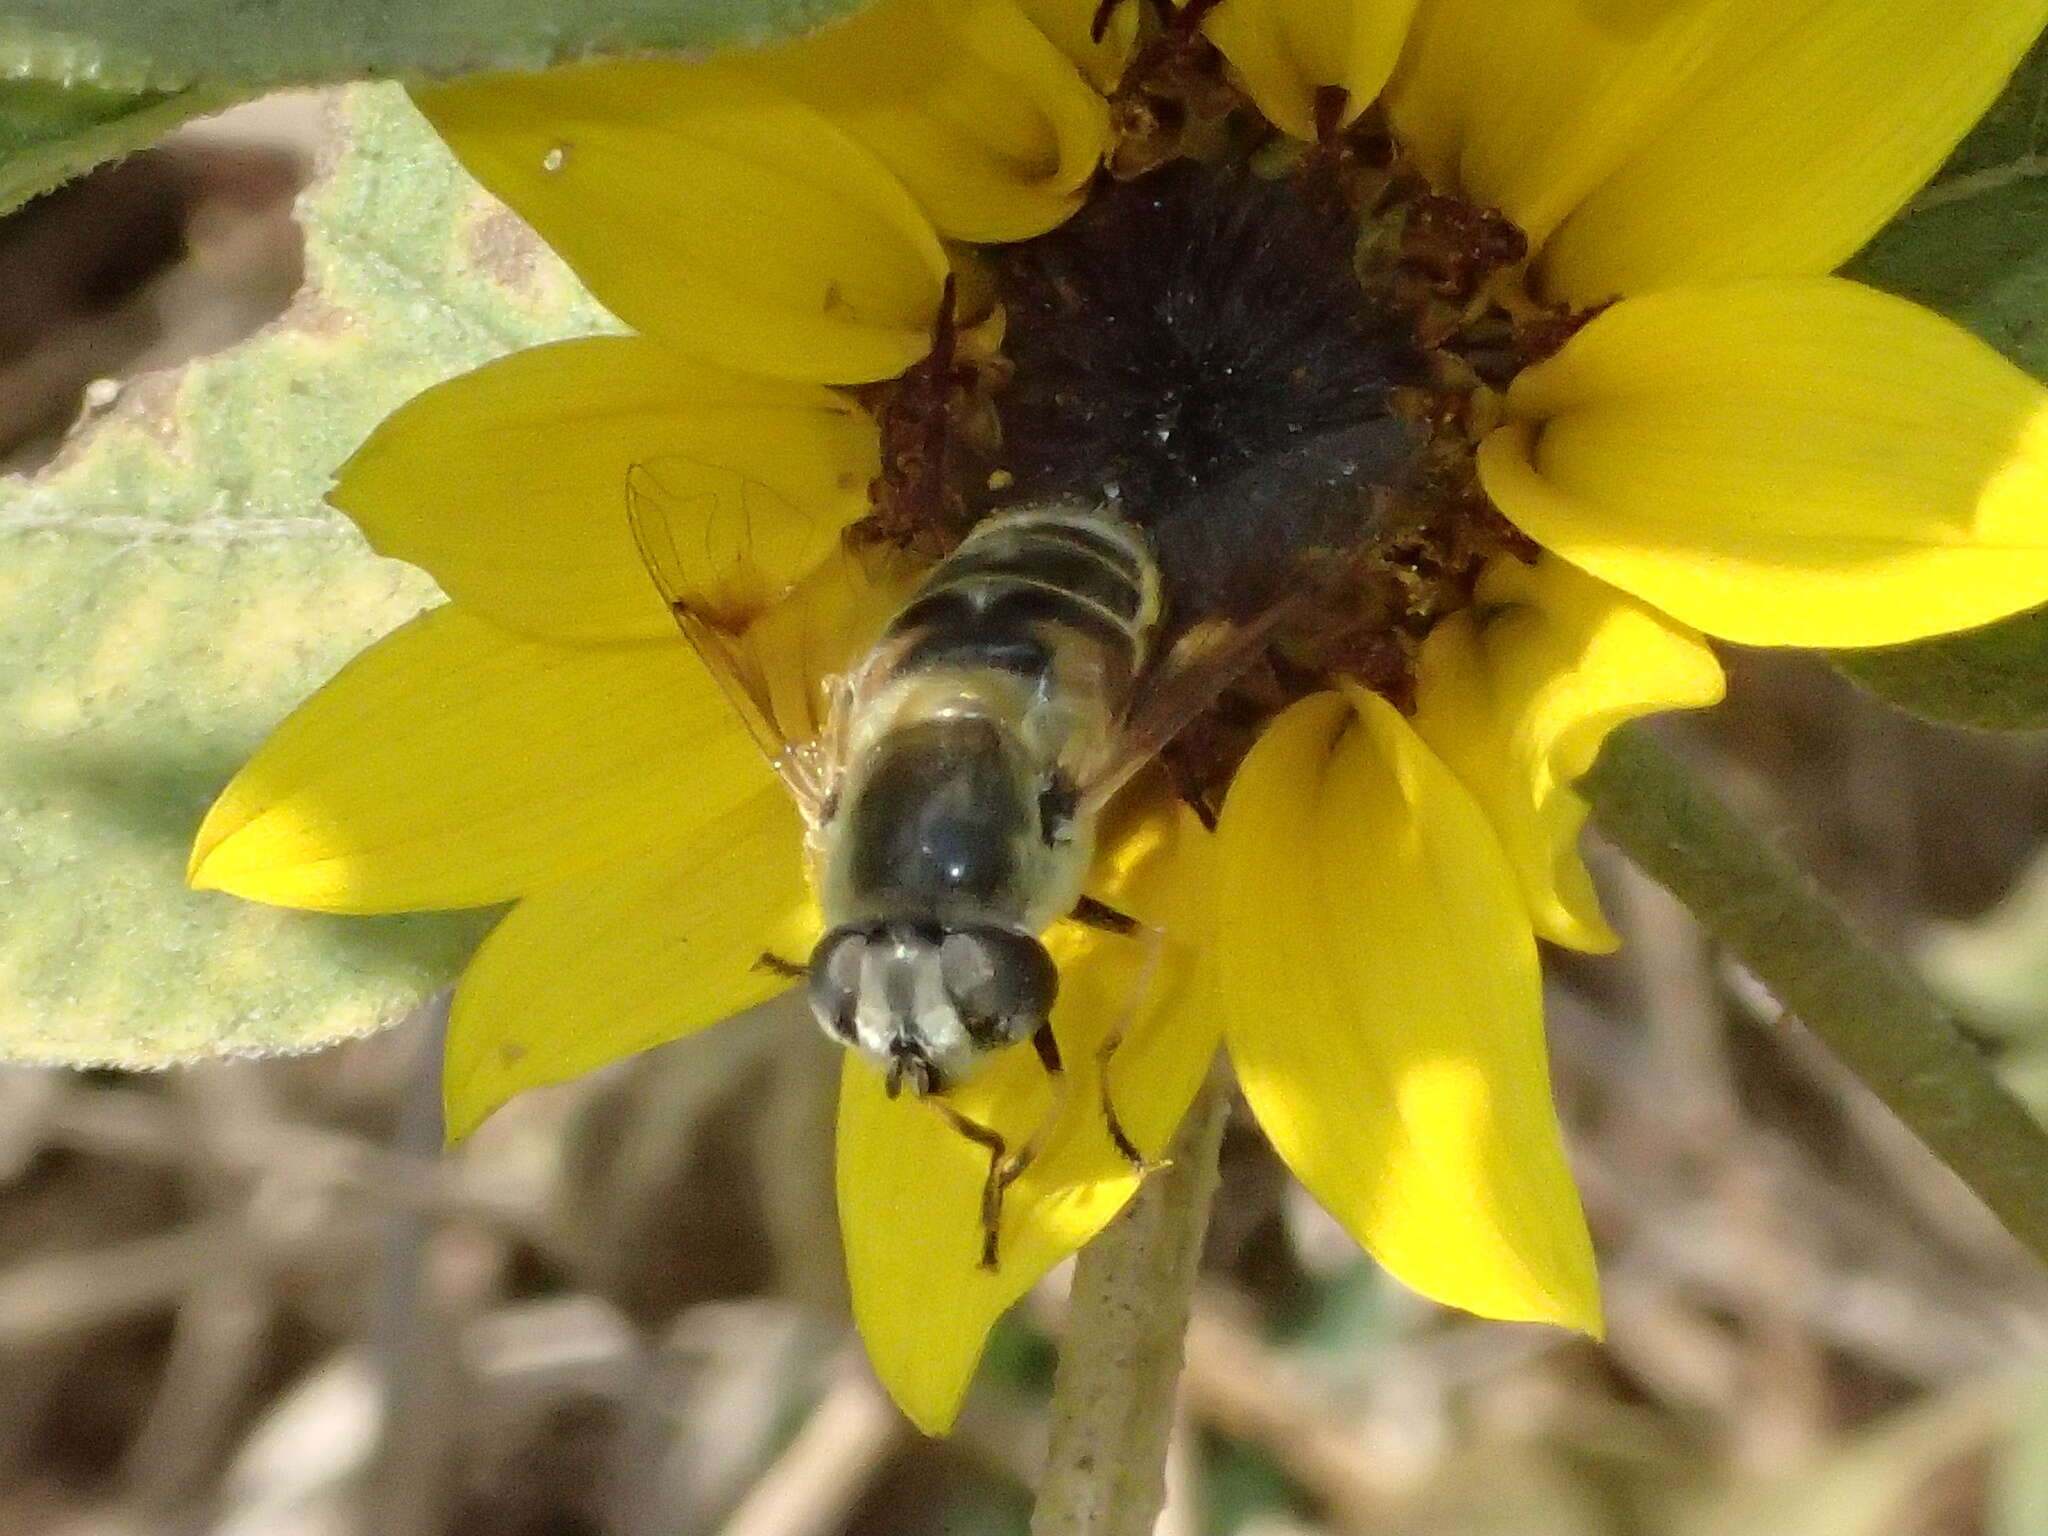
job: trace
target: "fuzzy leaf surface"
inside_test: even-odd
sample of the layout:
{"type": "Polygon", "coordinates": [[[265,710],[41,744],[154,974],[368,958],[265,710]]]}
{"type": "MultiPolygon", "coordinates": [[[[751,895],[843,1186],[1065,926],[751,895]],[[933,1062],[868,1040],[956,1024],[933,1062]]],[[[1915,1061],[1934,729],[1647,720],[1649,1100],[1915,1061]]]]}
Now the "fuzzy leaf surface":
{"type": "Polygon", "coordinates": [[[341,919],[268,909],[182,885],[189,838],[208,802],[270,727],[361,647],[433,599],[432,585],[413,569],[377,557],[321,499],[334,469],[382,415],[424,386],[513,348],[612,324],[521,224],[475,189],[394,85],[337,92],[327,162],[304,197],[309,279],[285,315],[245,344],[182,368],[135,379],[34,478],[0,480],[0,1059],[142,1067],[213,1054],[294,1051],[374,1030],[394,1020],[451,976],[482,927],[479,915],[341,919]]]}
{"type": "Polygon", "coordinates": [[[533,69],[593,54],[658,50],[698,53],[763,43],[811,30],[856,9],[860,0],[318,0],[0,0],[0,78],[97,85],[125,91],[173,91],[207,83],[232,85],[246,95],[271,88],[364,78],[450,75],[488,69],[533,69]]]}
{"type": "Polygon", "coordinates": [[[0,215],[102,163],[149,144],[188,118],[218,109],[236,98],[233,92],[203,87],[171,92],[129,91],[89,85],[66,86],[34,79],[0,79],[0,215]]]}
{"type": "Polygon", "coordinates": [[[145,146],[184,120],[278,88],[380,78],[438,77],[491,69],[533,69],[600,53],[668,51],[697,55],[799,35],[855,11],[861,0],[316,0],[0,0],[0,213],[122,154],[145,146]]]}

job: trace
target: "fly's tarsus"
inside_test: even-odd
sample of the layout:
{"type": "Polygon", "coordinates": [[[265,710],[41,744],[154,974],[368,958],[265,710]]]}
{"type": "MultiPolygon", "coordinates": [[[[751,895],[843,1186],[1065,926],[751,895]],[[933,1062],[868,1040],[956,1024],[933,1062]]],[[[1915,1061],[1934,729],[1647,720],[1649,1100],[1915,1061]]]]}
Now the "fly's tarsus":
{"type": "Polygon", "coordinates": [[[1078,899],[1069,916],[1083,925],[1111,934],[1128,937],[1139,933],[1144,925],[1137,919],[1094,897],[1084,894],[1078,899]]]}
{"type": "MultiPolygon", "coordinates": [[[[982,1240],[979,1267],[992,1273],[999,1268],[1001,1220],[1007,1192],[1035,1163],[1067,1104],[1071,1081],[1065,1071],[1058,1045],[1048,1022],[1035,1031],[1031,1039],[1053,1091],[1053,1101],[1027,1141],[1013,1150],[1001,1134],[936,1097],[929,1101],[955,1132],[987,1152],[990,1158],[980,1201],[982,1240]]],[[[1141,1178],[1160,1169],[1166,1164],[1147,1158],[1126,1133],[1110,1099],[1107,1076],[1108,1060],[1122,1040],[1123,1030],[1118,1027],[1096,1050],[1101,1111],[1111,1144],[1141,1178]]]]}
{"type": "Polygon", "coordinates": [[[989,1155],[989,1169],[983,1185],[980,1215],[982,1239],[979,1267],[993,1273],[998,1267],[1000,1229],[1003,1199],[1008,1187],[1023,1171],[1023,1166],[1011,1168],[1014,1159],[1005,1140],[999,1132],[968,1117],[942,1100],[934,1098],[928,1101],[957,1134],[987,1151],[989,1155]]]}

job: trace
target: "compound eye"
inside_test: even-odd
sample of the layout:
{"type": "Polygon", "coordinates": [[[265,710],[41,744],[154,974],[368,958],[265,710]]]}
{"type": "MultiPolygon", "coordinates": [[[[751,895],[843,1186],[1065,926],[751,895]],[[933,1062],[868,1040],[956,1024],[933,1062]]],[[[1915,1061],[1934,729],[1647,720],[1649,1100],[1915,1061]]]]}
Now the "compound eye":
{"type": "Polygon", "coordinates": [[[807,995],[816,1019],[827,1035],[847,1045],[854,1041],[861,962],[868,936],[862,929],[843,926],[829,931],[814,948],[808,969],[807,995]]]}
{"type": "Polygon", "coordinates": [[[1031,935],[1000,927],[984,926],[948,932],[940,944],[941,979],[971,1032],[995,1044],[1021,1039],[1047,1020],[1057,991],[1057,969],[1042,944],[1031,935]]]}

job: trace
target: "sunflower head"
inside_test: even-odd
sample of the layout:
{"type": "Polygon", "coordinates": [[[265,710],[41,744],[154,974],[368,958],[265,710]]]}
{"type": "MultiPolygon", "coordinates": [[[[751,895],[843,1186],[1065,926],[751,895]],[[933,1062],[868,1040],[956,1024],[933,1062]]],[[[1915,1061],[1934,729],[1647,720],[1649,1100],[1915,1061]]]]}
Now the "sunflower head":
{"type": "Polygon", "coordinates": [[[1571,787],[1620,721],[1718,699],[1722,675],[1702,635],[1760,644],[1872,646],[1979,624],[2048,599],[2048,414],[2040,387],[1940,319],[1827,273],[1895,212],[1987,103],[2044,20],[2042,4],[1695,0],[1632,8],[1553,0],[1222,0],[1174,9],[1055,0],[884,0],[847,24],[772,51],[703,63],[609,62],[421,90],[417,100],[476,175],[535,224],[636,333],[522,352],[423,395],[386,422],[343,472],[333,497],[385,552],[425,565],[453,599],[363,656],[277,733],[202,828],[193,878],[264,900],[351,910],[516,901],[457,992],[445,1078],[458,1134],[513,1093],[682,1035],[786,989],[833,906],[826,853],[753,743],[793,782],[917,584],[977,529],[1020,509],[1081,504],[1136,531],[1159,577],[1158,664],[1214,648],[1204,687],[1116,722],[1169,721],[1102,816],[1081,890],[1125,931],[1045,910],[1001,929],[897,933],[877,916],[827,934],[810,969],[821,1021],[853,1038],[840,1093],[838,1191],[856,1314],[883,1379],[925,1427],[950,1421],[992,1320],[1117,1212],[1225,1047],[1249,1109],[1302,1182],[1402,1281],[1484,1315],[1599,1327],[1590,1247],[1549,1103],[1536,942],[1612,947],[1576,843],[1586,809],[1571,787]],[[937,976],[944,1023],[997,1022],[972,1052],[911,1053],[874,1021],[937,976]],[[989,1190],[1001,1165],[1000,1263],[984,1263],[989,1190]],[[622,486],[665,530],[635,551],[622,486]]]}

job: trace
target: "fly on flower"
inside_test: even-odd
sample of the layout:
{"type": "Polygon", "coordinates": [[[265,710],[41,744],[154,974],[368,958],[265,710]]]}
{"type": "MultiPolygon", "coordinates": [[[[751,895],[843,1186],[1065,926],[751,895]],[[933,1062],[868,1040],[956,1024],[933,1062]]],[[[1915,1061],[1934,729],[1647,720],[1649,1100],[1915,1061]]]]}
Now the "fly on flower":
{"type": "MultiPolygon", "coordinates": [[[[881,1071],[891,1099],[906,1086],[990,1155],[983,1205],[983,1267],[996,1267],[1003,1194],[1031,1164],[1058,1107],[1020,1147],[944,1102],[943,1094],[977,1074],[994,1055],[1029,1039],[1050,1078],[1063,1085],[1065,1071],[1050,1019],[1059,973],[1039,936],[1062,916],[1145,942],[1142,925],[1082,892],[1095,857],[1097,823],[1109,800],[1230,682],[1261,648],[1268,624],[1191,626],[1161,655],[1169,626],[1158,567],[1145,534],[1109,507],[1067,500],[1012,507],[985,518],[922,582],[865,653],[824,683],[820,726],[814,735],[791,729],[747,648],[709,611],[684,551],[705,522],[703,508],[663,494],[658,474],[636,465],[627,496],[638,551],[687,640],[720,683],[804,816],[806,864],[826,929],[803,967],[769,953],[762,964],[807,981],[808,1001],[823,1031],[881,1071]]],[[[1112,1143],[1140,1174],[1149,1166],[1120,1124],[1103,1074],[1100,1106],[1112,1143]]]]}

